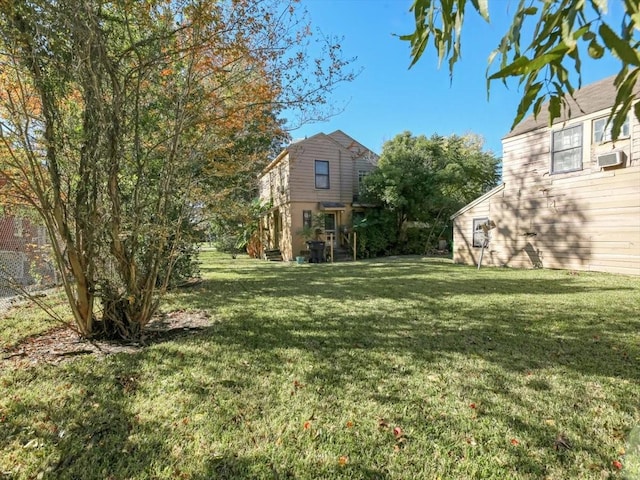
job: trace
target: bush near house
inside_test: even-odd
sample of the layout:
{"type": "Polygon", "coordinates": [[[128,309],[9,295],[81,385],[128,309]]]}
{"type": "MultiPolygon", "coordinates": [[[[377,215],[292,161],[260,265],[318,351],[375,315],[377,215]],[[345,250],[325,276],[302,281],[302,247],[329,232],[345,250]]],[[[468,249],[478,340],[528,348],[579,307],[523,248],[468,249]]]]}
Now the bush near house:
{"type": "Polygon", "coordinates": [[[469,134],[463,136],[453,135],[446,137],[435,134],[428,138],[424,135],[415,136],[409,132],[403,132],[384,144],[382,153],[377,168],[363,179],[361,195],[366,203],[378,205],[383,212],[367,212],[367,217],[372,227],[365,229],[369,247],[362,247],[369,256],[378,255],[374,251],[401,254],[422,254],[438,247],[440,237],[452,239],[452,226],[449,219],[451,215],[464,205],[497,185],[499,178],[499,160],[491,151],[484,151],[483,139],[479,135],[469,134]],[[426,225],[424,229],[411,229],[406,226],[415,223],[426,225]],[[388,244],[379,246],[384,238],[388,244]]]}

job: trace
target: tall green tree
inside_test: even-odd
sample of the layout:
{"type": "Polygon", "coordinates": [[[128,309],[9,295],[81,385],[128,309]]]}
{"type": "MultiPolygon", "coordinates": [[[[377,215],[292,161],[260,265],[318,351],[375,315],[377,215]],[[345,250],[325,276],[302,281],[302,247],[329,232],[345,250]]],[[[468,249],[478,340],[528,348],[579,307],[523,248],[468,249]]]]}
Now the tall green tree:
{"type": "Polygon", "coordinates": [[[394,216],[396,247],[401,247],[407,222],[420,222],[427,225],[429,236],[425,241],[429,243],[446,228],[450,215],[469,202],[495,186],[499,180],[497,169],[500,160],[490,152],[484,151],[482,139],[475,135],[441,137],[437,135],[427,137],[423,135],[415,136],[405,131],[384,144],[377,169],[364,179],[364,189],[367,200],[377,203],[394,216]]]}
{"type": "MultiPolygon", "coordinates": [[[[621,128],[631,109],[634,98],[632,93],[640,74],[640,3],[636,0],[622,0],[623,14],[618,25],[611,24],[606,16],[609,1],[587,0],[520,0],[515,7],[511,24],[497,47],[488,55],[487,93],[492,81],[516,78],[522,87],[522,96],[513,124],[517,125],[530,110],[536,115],[541,111],[544,101],[548,100],[549,122],[561,116],[563,108],[571,110],[567,99],[581,84],[582,59],[587,55],[596,60],[601,59],[607,50],[619,60],[620,68],[615,81],[617,94],[610,118],[613,139],[618,138],[621,128]],[[572,80],[571,71],[575,71],[578,79],[577,84],[572,80]],[[493,62],[498,59],[496,70],[493,62]]],[[[472,10],[486,21],[490,21],[489,0],[415,0],[411,8],[415,17],[415,31],[400,37],[411,44],[412,65],[418,61],[431,43],[440,62],[447,60],[451,75],[456,63],[461,57],[463,29],[467,10],[472,10]]],[[[515,6],[498,1],[491,3],[501,8],[511,8],[515,6]]],[[[634,115],[640,120],[640,103],[635,103],[634,115]]]]}
{"type": "Polygon", "coordinates": [[[77,329],[82,335],[136,338],[149,322],[183,252],[194,215],[193,209],[202,199],[201,179],[218,162],[229,170],[254,158],[222,155],[244,141],[282,131],[278,116],[284,108],[297,108],[302,112],[321,106],[336,83],[351,79],[338,46],[327,41],[327,55],[314,63],[314,75],[304,75],[309,61],[305,53],[309,29],[293,3],[270,0],[190,0],[172,3],[162,0],[55,0],[1,0],[0,7],[0,134],[1,174],[11,194],[38,211],[49,232],[77,329]]]}

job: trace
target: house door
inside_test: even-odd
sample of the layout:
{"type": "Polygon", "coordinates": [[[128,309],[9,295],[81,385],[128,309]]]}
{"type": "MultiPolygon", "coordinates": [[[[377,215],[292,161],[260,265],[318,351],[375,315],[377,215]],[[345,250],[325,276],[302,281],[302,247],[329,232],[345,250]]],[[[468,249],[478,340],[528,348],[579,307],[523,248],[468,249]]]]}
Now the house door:
{"type": "Polygon", "coordinates": [[[338,234],[336,226],[337,225],[336,218],[336,213],[325,213],[325,233],[328,239],[331,234],[333,241],[333,247],[336,248],[338,247],[338,234]]]}

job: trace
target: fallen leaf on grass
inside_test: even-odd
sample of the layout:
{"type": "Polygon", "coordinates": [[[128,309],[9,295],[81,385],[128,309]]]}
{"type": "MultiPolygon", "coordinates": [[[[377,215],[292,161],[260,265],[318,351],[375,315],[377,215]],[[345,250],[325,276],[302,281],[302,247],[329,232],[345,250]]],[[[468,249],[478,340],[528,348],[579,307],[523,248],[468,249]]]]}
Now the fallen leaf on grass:
{"type": "Polygon", "coordinates": [[[303,425],[303,428],[304,430],[308,430],[311,426],[311,422],[309,421],[305,421],[303,425]]]}
{"type": "Polygon", "coordinates": [[[515,446],[519,445],[520,442],[517,439],[513,438],[510,441],[511,445],[515,446]]]}
{"type": "Polygon", "coordinates": [[[352,428],[354,424],[352,421],[347,421],[346,423],[346,427],[348,428],[352,428]]]}
{"type": "Polygon", "coordinates": [[[348,457],[346,456],[340,456],[338,461],[340,466],[343,466],[347,464],[348,462],[348,457]]]}
{"type": "Polygon", "coordinates": [[[622,463],[620,461],[616,460],[612,462],[613,467],[617,469],[617,470],[621,470],[623,467],[622,463]]]}

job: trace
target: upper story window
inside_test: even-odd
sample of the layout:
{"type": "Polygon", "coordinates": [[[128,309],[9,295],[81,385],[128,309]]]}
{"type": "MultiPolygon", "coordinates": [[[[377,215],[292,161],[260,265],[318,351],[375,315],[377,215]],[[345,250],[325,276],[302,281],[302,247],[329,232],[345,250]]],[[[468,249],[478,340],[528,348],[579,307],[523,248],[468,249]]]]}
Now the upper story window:
{"type": "Polygon", "coordinates": [[[319,189],[330,189],[329,174],[329,161],[315,160],[315,187],[319,189]]]}
{"type": "Polygon", "coordinates": [[[364,179],[370,172],[366,170],[359,170],[358,173],[358,193],[362,193],[364,179]]]}
{"type": "Polygon", "coordinates": [[[555,131],[553,132],[552,145],[551,173],[558,173],[576,171],[582,169],[582,124],[555,131]]]}
{"type": "MultiPolygon", "coordinates": [[[[612,141],[612,137],[611,133],[612,129],[612,124],[607,125],[608,116],[593,121],[593,143],[598,144],[612,141]]],[[[630,133],[629,118],[627,117],[620,130],[619,138],[624,138],[629,137],[630,133]]]]}

